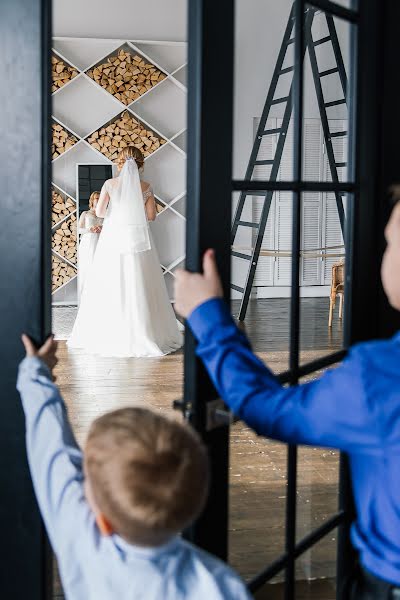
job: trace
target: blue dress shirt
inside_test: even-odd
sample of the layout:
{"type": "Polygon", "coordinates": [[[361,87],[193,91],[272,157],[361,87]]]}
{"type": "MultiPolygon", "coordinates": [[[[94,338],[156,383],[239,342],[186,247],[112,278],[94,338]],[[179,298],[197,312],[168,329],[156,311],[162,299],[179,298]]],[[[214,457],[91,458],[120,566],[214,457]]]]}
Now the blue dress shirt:
{"type": "Polygon", "coordinates": [[[352,542],[359,552],[361,564],[376,576],[398,585],[400,584],[400,334],[387,341],[377,341],[356,345],[337,369],[326,372],[319,380],[292,387],[282,387],[275,377],[252,352],[248,340],[237,328],[225,303],[219,299],[212,299],[197,307],[187,320],[199,342],[197,350],[221,396],[229,407],[259,434],[285,442],[337,448],[349,454],[357,517],[352,527],[352,542]]]}
{"type": "Polygon", "coordinates": [[[238,576],[224,563],[180,538],[176,537],[163,546],[152,548],[133,546],[116,535],[105,537],[100,534],[93,515],[85,499],[83,487],[82,454],[75,441],[68,420],[65,406],[57,388],[51,380],[49,370],[38,358],[26,358],[20,365],[18,383],[26,419],[26,441],[29,464],[36,495],[51,543],[57,556],[66,599],[78,600],[250,600],[251,596],[238,576]]]}

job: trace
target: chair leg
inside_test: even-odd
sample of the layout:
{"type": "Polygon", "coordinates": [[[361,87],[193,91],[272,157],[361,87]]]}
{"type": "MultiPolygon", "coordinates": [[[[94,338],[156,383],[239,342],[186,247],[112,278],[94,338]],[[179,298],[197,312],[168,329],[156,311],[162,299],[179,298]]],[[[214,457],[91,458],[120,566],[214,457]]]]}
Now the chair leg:
{"type": "Polygon", "coordinates": [[[342,294],[340,294],[339,315],[339,319],[342,319],[343,315],[343,307],[344,301],[343,303],[344,297],[344,295],[342,294]]]}
{"type": "Polygon", "coordinates": [[[330,300],[329,315],[328,327],[330,328],[332,327],[333,315],[333,311],[335,302],[334,301],[331,296],[330,300]]]}

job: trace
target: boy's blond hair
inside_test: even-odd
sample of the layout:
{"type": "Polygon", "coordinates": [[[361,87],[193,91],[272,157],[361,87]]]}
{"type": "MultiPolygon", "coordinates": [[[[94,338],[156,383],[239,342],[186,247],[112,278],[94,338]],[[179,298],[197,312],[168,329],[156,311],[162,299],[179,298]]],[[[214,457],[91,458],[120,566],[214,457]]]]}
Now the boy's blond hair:
{"type": "Polygon", "coordinates": [[[150,546],[159,545],[191,523],[202,510],[207,496],[209,475],[207,452],[199,437],[189,426],[157,414],[145,408],[133,407],[113,411],[95,420],[90,429],[85,448],[85,472],[88,477],[95,503],[112,527],[114,531],[130,543],[150,546]]]}

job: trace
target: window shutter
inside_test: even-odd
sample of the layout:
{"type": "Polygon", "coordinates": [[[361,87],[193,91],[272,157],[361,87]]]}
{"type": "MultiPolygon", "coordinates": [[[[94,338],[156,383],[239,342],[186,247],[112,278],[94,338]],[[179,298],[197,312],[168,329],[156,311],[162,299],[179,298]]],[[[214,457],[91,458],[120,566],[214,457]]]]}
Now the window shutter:
{"type": "MultiPolygon", "coordinates": [[[[302,195],[302,202],[301,211],[302,219],[301,246],[302,250],[316,250],[322,246],[322,194],[318,192],[304,192],[302,195]]],[[[303,126],[303,154],[304,158],[303,175],[304,180],[309,181],[320,181],[322,176],[323,168],[322,152],[323,150],[322,141],[323,137],[321,124],[319,119],[305,119],[303,126]]],[[[320,257],[312,257],[302,256],[300,263],[300,285],[304,286],[321,285],[321,261],[320,257]]]]}
{"type": "MultiPolygon", "coordinates": [[[[253,285],[257,287],[273,286],[274,257],[260,255],[258,262],[254,279],[253,285]]],[[[275,198],[274,193],[270,209],[262,245],[262,250],[270,250],[274,248],[275,198]]],[[[274,158],[276,147],[277,137],[275,133],[274,135],[263,136],[258,155],[258,160],[270,160],[274,158]]],[[[254,170],[253,177],[254,180],[269,180],[271,171],[271,165],[257,165],[254,170]]],[[[253,196],[253,222],[260,222],[261,214],[264,203],[264,197],[258,196],[253,196]]],[[[267,128],[270,129],[277,127],[275,118],[271,118],[267,120],[267,128]]],[[[255,244],[258,230],[254,230],[252,238],[253,248],[255,244]]],[[[257,129],[259,123],[259,119],[255,119],[255,133],[257,129]]]]}
{"type": "MultiPolygon", "coordinates": [[[[291,252],[292,244],[292,193],[280,191],[275,194],[276,198],[275,235],[275,242],[274,249],[279,252],[291,252]]],[[[278,177],[278,181],[289,181],[293,179],[293,118],[289,126],[286,140],[283,151],[278,177]]],[[[274,281],[274,286],[286,286],[291,285],[291,257],[279,256],[275,258],[274,281]]],[[[277,119],[277,127],[282,127],[282,119],[277,119]]]]}
{"type": "MultiPolygon", "coordinates": [[[[323,247],[327,248],[326,253],[335,255],[344,254],[344,248],[328,249],[335,246],[343,246],[344,242],[337,210],[336,199],[333,193],[324,194],[323,219],[323,247]]],[[[347,137],[332,138],[335,157],[335,162],[340,163],[347,162],[347,137]]],[[[323,262],[323,283],[330,286],[331,280],[332,265],[336,263],[341,259],[337,256],[333,256],[332,258],[326,257],[323,262]]],[[[330,120],[329,124],[331,132],[346,131],[348,126],[347,120],[330,120]]],[[[332,179],[329,162],[325,153],[324,158],[324,181],[332,181],[332,179]]],[[[347,171],[347,167],[338,167],[338,173],[339,181],[343,181],[346,176],[347,171]]],[[[346,211],[346,198],[343,197],[344,207],[346,211]]]]}

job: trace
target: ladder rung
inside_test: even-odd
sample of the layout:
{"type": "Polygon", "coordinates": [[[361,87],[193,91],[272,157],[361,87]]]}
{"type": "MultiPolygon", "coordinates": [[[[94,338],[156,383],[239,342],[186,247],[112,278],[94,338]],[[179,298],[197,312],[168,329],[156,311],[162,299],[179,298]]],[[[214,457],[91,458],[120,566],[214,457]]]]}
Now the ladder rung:
{"type": "Polygon", "coordinates": [[[335,163],[335,166],[339,168],[344,167],[348,166],[347,165],[347,163],[345,162],[338,162],[340,163],[335,163]]]}
{"type": "Polygon", "coordinates": [[[319,73],[319,76],[320,78],[323,77],[339,72],[339,70],[336,66],[335,68],[328,69],[319,73]]]}
{"type": "Polygon", "coordinates": [[[287,45],[293,44],[295,42],[295,38],[291,38],[287,41],[287,45]]]}
{"type": "Polygon", "coordinates": [[[341,131],[339,132],[334,132],[330,133],[330,136],[333,137],[343,137],[347,135],[349,133],[346,131],[341,131]]]}
{"type": "Polygon", "coordinates": [[[281,75],[294,71],[295,66],[288,66],[290,67],[283,68],[279,73],[279,75],[281,75]]]}
{"type": "Polygon", "coordinates": [[[255,161],[255,164],[258,165],[270,165],[274,164],[274,160],[272,159],[270,160],[263,160],[255,161]]]}
{"type": "Polygon", "coordinates": [[[255,228],[259,228],[259,224],[257,223],[241,221],[238,221],[238,225],[241,226],[243,226],[255,228]]]}
{"type": "Polygon", "coordinates": [[[231,283],[230,286],[232,289],[241,293],[245,292],[244,291],[244,288],[242,288],[231,283]]]}
{"type": "Polygon", "coordinates": [[[276,128],[274,129],[264,130],[262,134],[263,135],[270,135],[274,134],[279,133],[282,131],[282,128],[276,128]]]}
{"type": "Polygon", "coordinates": [[[316,46],[323,44],[331,40],[331,37],[329,36],[325,36],[327,37],[320,38],[320,39],[313,42],[313,45],[316,46]]]}
{"type": "Polygon", "coordinates": [[[274,105],[286,102],[289,102],[287,101],[291,98],[288,96],[284,97],[283,97],[272,100],[271,105],[274,105]]]}
{"type": "Polygon", "coordinates": [[[232,256],[246,260],[251,260],[253,256],[245,254],[235,251],[233,251],[231,252],[232,256]]]}
{"type": "Polygon", "coordinates": [[[325,107],[330,107],[339,105],[344,104],[346,103],[346,99],[341,99],[339,100],[333,101],[325,103],[325,107]]]}

